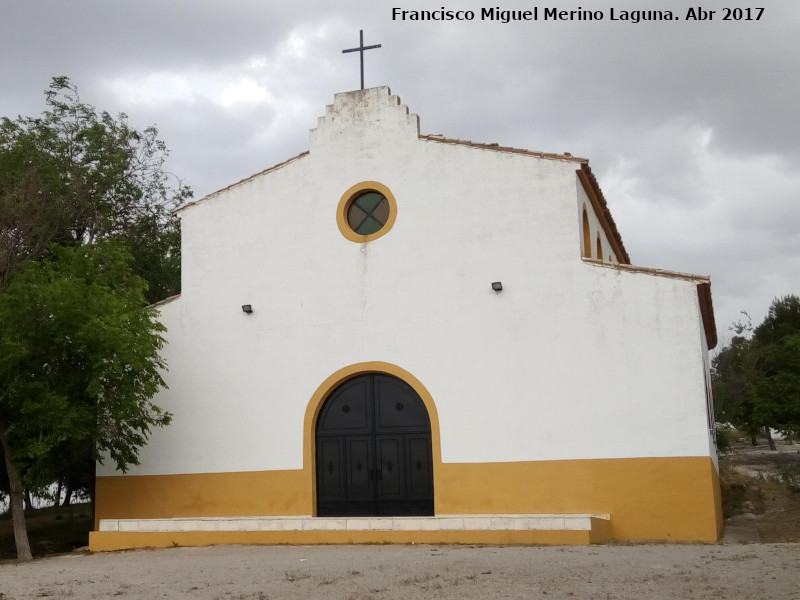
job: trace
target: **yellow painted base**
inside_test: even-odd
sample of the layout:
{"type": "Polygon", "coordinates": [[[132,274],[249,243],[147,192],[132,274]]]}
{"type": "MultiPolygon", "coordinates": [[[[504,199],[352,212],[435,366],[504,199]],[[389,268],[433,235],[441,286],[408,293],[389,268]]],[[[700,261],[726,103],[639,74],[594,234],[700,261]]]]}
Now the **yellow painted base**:
{"type": "Polygon", "coordinates": [[[444,464],[436,492],[436,511],[443,514],[552,513],[611,514],[611,538],[620,540],[717,541],[722,529],[722,512],[718,473],[711,459],[707,457],[682,457],[678,458],[641,458],[475,464],[444,464]]]}
{"type": "Polygon", "coordinates": [[[291,516],[311,514],[309,495],[310,482],[303,470],[278,471],[190,474],[154,476],[127,476],[97,477],[96,482],[96,528],[100,519],[157,518],[227,516],[291,516]]]}
{"type": "MultiPolygon", "coordinates": [[[[611,514],[611,520],[602,538],[637,541],[717,541],[722,529],[721,501],[717,469],[709,457],[680,457],[496,463],[434,463],[435,514],[611,514]]],[[[179,475],[98,477],[96,489],[96,531],[100,519],[128,519],[231,516],[290,516],[315,514],[313,469],[307,468],[294,471],[253,472],[179,475]]],[[[301,531],[295,532],[216,532],[148,533],[93,532],[89,547],[96,550],[151,546],[196,545],[232,543],[479,543],[502,544],[590,543],[587,532],[424,531],[416,532],[334,532],[301,531]]]]}

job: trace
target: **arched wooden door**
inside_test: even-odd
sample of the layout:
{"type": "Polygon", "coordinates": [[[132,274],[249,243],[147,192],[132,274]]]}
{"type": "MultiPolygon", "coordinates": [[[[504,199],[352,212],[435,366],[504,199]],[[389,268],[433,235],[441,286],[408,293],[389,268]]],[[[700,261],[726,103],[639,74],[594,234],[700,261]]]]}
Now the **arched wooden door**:
{"type": "Polygon", "coordinates": [[[317,516],[368,516],[433,515],[433,477],[430,421],[425,405],[417,393],[402,380],[385,374],[371,373],[352,378],[334,390],[322,406],[316,425],[317,516]]]}

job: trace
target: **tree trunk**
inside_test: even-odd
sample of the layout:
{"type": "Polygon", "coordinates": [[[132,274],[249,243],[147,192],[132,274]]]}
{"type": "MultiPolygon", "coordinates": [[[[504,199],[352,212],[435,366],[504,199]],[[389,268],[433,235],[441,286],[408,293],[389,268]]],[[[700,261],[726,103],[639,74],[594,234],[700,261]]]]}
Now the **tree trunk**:
{"type": "Polygon", "coordinates": [[[24,490],[24,506],[27,510],[31,511],[36,509],[33,505],[30,490],[25,489],[27,490],[24,490]]]}
{"type": "Polygon", "coordinates": [[[65,496],[63,502],[61,506],[65,507],[70,505],[73,492],[73,490],[70,486],[66,488],[65,496]]]}
{"type": "Polygon", "coordinates": [[[765,427],[765,431],[766,437],[771,451],[777,451],[777,448],[775,443],[771,435],[771,431],[769,426],[765,427]]]}
{"type": "Polygon", "coordinates": [[[9,495],[12,520],[17,556],[18,560],[32,560],[32,555],[28,539],[24,513],[24,490],[21,478],[12,460],[6,434],[0,426],[0,437],[5,457],[5,464],[9,482],[9,495]]]}
{"type": "Polygon", "coordinates": [[[92,521],[94,524],[95,531],[99,531],[99,523],[97,518],[96,501],[96,462],[94,462],[92,467],[91,478],[89,488],[89,496],[91,505],[92,515],[92,521]]]}
{"type": "Polygon", "coordinates": [[[755,435],[751,435],[751,444],[754,448],[755,447],[759,444],[755,435]]]}

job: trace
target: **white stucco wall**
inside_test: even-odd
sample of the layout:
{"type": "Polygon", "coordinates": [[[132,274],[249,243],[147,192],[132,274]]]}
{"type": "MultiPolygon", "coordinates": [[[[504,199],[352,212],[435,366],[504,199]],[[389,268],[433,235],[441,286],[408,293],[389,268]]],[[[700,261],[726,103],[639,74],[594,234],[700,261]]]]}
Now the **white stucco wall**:
{"type": "MultiPolygon", "coordinates": [[[[184,256],[182,296],[160,308],[169,343],[165,351],[168,388],[155,401],[175,414],[172,426],[155,431],[131,474],[193,473],[302,468],[303,417],[311,395],[330,374],[347,365],[372,360],[393,363],[413,373],[433,395],[439,417],[444,462],[478,462],[655,456],[708,456],[702,332],[696,289],[693,282],[584,263],[575,242],[581,226],[575,215],[578,163],[418,139],[417,121],[384,87],[341,95],[311,137],[310,153],[181,211],[184,256]],[[355,182],[377,180],[390,188],[397,200],[397,220],[390,233],[366,245],[343,238],[336,224],[336,209],[342,194],[355,182]],[[503,281],[503,292],[491,291],[492,281],[503,281]],[[243,314],[241,304],[252,304],[254,313],[243,314]]],[[[98,473],[114,474],[108,463],[98,473]]]]}

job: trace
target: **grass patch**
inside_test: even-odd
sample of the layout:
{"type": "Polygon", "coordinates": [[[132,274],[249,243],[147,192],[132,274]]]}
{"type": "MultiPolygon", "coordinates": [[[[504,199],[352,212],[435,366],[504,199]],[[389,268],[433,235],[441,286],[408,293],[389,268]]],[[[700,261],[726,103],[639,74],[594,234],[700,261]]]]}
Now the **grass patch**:
{"type": "Polygon", "coordinates": [[[723,514],[725,519],[735,515],[746,513],[754,513],[759,514],[764,512],[764,480],[755,479],[740,473],[729,467],[722,466],[720,477],[720,485],[721,489],[723,514]]]}
{"type": "Polygon", "coordinates": [[[796,464],[785,464],[780,466],[778,472],[775,476],[776,480],[785,486],[790,491],[796,494],[800,492],[800,465],[796,464]]]}

